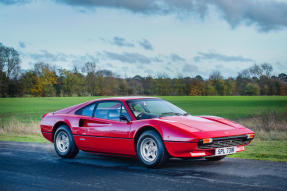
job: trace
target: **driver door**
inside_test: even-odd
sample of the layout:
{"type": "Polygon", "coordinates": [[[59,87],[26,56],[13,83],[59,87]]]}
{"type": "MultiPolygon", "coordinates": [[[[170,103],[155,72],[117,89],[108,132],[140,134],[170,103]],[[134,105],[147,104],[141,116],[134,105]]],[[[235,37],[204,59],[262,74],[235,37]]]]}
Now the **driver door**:
{"type": "Polygon", "coordinates": [[[91,123],[86,124],[86,134],[87,132],[86,141],[88,150],[96,152],[107,153],[121,154],[130,155],[135,155],[133,140],[130,136],[131,122],[126,121],[120,121],[120,114],[124,115],[131,121],[131,119],[127,111],[122,102],[118,101],[99,101],[95,107],[94,116],[91,123]]]}

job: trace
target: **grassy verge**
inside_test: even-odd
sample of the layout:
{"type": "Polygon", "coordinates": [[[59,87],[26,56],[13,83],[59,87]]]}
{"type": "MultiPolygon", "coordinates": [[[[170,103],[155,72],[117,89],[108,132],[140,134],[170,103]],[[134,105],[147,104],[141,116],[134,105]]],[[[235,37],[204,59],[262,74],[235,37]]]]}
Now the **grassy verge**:
{"type": "Polygon", "coordinates": [[[271,141],[265,141],[257,140],[255,139],[251,144],[245,147],[246,150],[242,152],[231,155],[228,157],[235,158],[252,159],[261,160],[276,161],[287,162],[287,140],[277,141],[279,140],[271,141]]]}
{"type": "Polygon", "coordinates": [[[276,161],[287,162],[287,113],[280,113],[273,111],[274,112],[269,112],[262,115],[256,116],[252,118],[241,119],[237,121],[255,132],[256,134],[254,141],[250,144],[245,147],[245,151],[230,156],[228,157],[237,158],[252,159],[263,160],[276,161]]]}
{"type": "Polygon", "coordinates": [[[8,141],[27,142],[48,142],[42,135],[40,129],[40,122],[34,121],[32,121],[25,123],[14,118],[9,121],[1,122],[0,120],[0,141],[8,141]]]}
{"type": "Polygon", "coordinates": [[[6,141],[23,142],[33,142],[44,143],[48,143],[48,139],[47,141],[43,136],[37,135],[25,135],[21,136],[17,135],[0,135],[0,141],[6,141]]]}

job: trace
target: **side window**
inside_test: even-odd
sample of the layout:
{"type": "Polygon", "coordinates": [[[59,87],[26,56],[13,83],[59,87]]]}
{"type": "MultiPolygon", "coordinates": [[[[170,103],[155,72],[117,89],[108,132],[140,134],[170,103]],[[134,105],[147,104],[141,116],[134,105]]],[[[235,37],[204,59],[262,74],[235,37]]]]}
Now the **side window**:
{"type": "Polygon", "coordinates": [[[76,114],[79,115],[92,117],[93,115],[93,113],[96,103],[92,103],[94,104],[91,104],[87,106],[84,106],[86,107],[79,109],[81,110],[76,111],[76,114]]]}
{"type": "Polygon", "coordinates": [[[126,110],[122,104],[121,102],[115,101],[104,101],[106,102],[102,102],[98,103],[95,113],[95,117],[98,118],[107,119],[109,120],[120,121],[120,115],[123,114],[130,118],[126,110]]]}

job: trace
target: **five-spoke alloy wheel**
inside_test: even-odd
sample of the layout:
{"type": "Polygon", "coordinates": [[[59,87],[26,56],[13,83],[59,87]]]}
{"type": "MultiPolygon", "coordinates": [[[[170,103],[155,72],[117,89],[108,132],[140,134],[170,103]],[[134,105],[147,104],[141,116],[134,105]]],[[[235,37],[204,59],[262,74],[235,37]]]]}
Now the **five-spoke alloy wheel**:
{"type": "Polygon", "coordinates": [[[166,150],[163,142],[160,136],[157,132],[152,130],[148,130],[141,134],[141,135],[138,140],[137,145],[137,153],[138,157],[140,160],[145,166],[153,168],[153,167],[157,167],[161,165],[165,162],[166,162],[169,156],[166,150]]]}
{"type": "Polygon", "coordinates": [[[59,127],[58,127],[54,135],[54,146],[57,153],[60,157],[65,158],[73,158],[76,156],[79,151],[74,142],[74,140],[71,132],[68,126],[64,125],[63,125],[59,127]]]}
{"type": "Polygon", "coordinates": [[[141,143],[140,149],[142,157],[147,161],[150,162],[154,161],[156,159],[158,151],[158,147],[156,142],[151,138],[148,137],[144,139],[141,143]]]}

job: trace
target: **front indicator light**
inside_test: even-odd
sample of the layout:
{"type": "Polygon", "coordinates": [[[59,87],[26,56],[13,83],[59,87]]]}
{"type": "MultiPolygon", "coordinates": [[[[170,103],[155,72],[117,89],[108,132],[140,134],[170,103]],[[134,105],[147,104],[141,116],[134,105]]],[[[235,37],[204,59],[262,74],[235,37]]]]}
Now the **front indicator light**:
{"type": "Polygon", "coordinates": [[[206,139],[202,139],[202,143],[205,144],[210,143],[214,140],[211,138],[204,138],[206,139]]]}
{"type": "Polygon", "coordinates": [[[253,134],[247,134],[247,139],[253,139],[255,135],[253,134]]]}
{"type": "Polygon", "coordinates": [[[236,148],[236,152],[240,152],[245,150],[244,146],[237,146],[236,148]]]}

